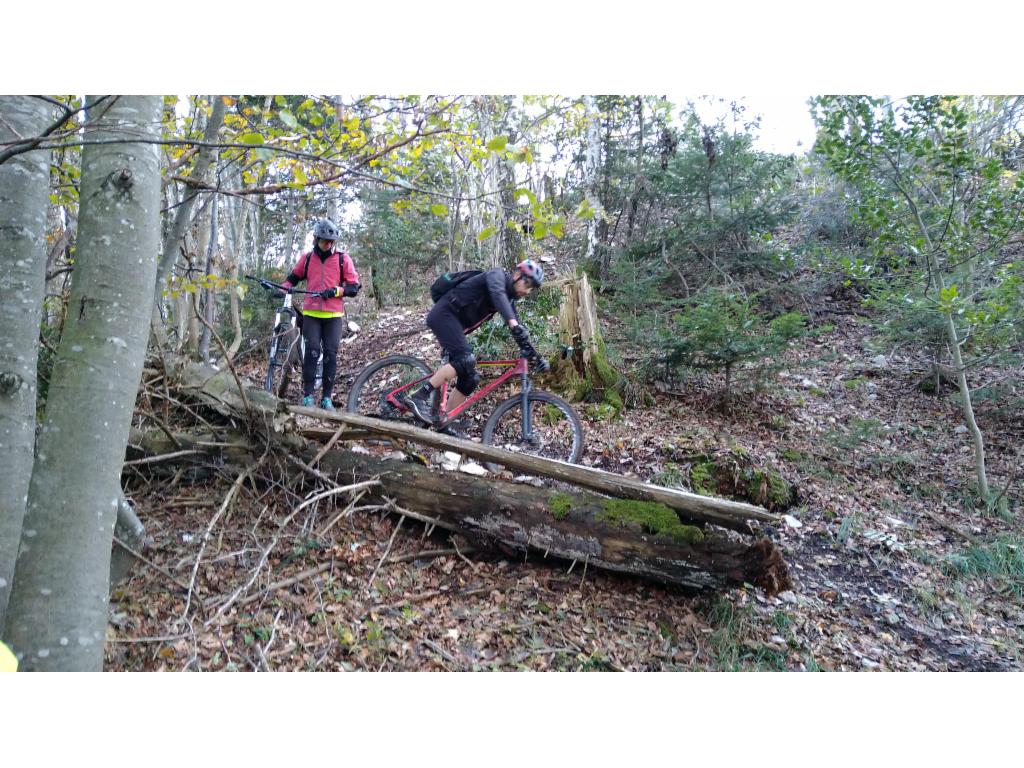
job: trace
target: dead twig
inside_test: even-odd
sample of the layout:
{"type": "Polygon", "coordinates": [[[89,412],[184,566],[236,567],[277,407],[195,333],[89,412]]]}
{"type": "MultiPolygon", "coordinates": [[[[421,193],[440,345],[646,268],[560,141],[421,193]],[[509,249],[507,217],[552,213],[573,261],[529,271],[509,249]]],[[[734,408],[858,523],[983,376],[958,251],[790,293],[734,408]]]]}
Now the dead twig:
{"type": "Polygon", "coordinates": [[[203,454],[203,451],[191,449],[186,449],[166,454],[123,462],[123,466],[133,466],[160,462],[191,455],[203,454]]]}
{"type": "Polygon", "coordinates": [[[475,574],[478,570],[478,565],[469,560],[459,549],[453,536],[453,538],[451,539],[456,555],[471,567],[475,574]]]}
{"type": "Polygon", "coordinates": [[[115,544],[138,560],[167,578],[184,591],[188,592],[189,586],[178,580],[175,576],[165,569],[150,560],[126,544],[115,536],[113,540],[115,544]]]}
{"type": "Polygon", "coordinates": [[[292,577],[268,585],[264,590],[257,594],[250,595],[238,601],[238,606],[243,607],[252,603],[258,600],[265,594],[275,592],[279,590],[293,585],[329,570],[336,564],[332,561],[301,572],[292,577]]]}
{"type": "Polygon", "coordinates": [[[295,508],[278,526],[277,531],[268,545],[264,548],[260,558],[249,579],[232,593],[220,606],[215,614],[203,625],[208,626],[227,611],[251,586],[259,576],[271,552],[278,542],[284,529],[301,510],[321,499],[341,492],[361,489],[377,484],[378,480],[374,479],[348,486],[336,488],[316,495],[308,499],[295,508]]]}
{"type": "Polygon", "coordinates": [[[218,345],[224,357],[224,360],[235,380],[236,385],[244,407],[246,412],[250,418],[254,418],[254,413],[252,408],[245,393],[245,389],[225,345],[217,332],[205,318],[198,311],[198,309],[193,301],[194,314],[204,326],[208,329],[218,345]]]}
{"type": "Polygon", "coordinates": [[[186,603],[182,615],[182,621],[186,618],[191,604],[191,600],[201,559],[213,528],[219,519],[229,507],[234,496],[248,475],[254,471],[258,465],[255,465],[244,470],[239,474],[226,496],[219,509],[211,519],[203,535],[200,547],[192,571],[187,591],[186,603]]]}
{"type": "Polygon", "coordinates": [[[941,527],[961,537],[973,545],[979,545],[978,539],[973,535],[961,530],[955,526],[947,522],[934,513],[927,509],[921,507],[920,511],[930,518],[941,527]]]}
{"type": "MultiPolygon", "coordinates": [[[[425,646],[441,656],[443,659],[451,664],[457,665],[458,663],[457,659],[451,654],[432,641],[424,638],[419,641],[419,644],[425,646]]],[[[443,665],[447,669],[449,668],[445,665],[443,665]]]]}
{"type": "Polygon", "coordinates": [[[325,525],[318,531],[314,534],[318,538],[323,538],[333,527],[336,523],[344,517],[351,516],[357,509],[361,510],[368,509],[379,509],[380,505],[367,505],[360,507],[355,506],[365,495],[368,492],[364,489],[353,499],[348,506],[337,514],[325,525]]]}
{"type": "Polygon", "coordinates": [[[367,583],[367,589],[371,588],[374,580],[378,572],[390,551],[394,541],[405,519],[404,515],[400,517],[390,538],[385,551],[371,575],[367,583]]]}
{"type": "Polygon", "coordinates": [[[321,458],[329,451],[347,429],[346,425],[342,424],[336,431],[330,439],[309,463],[311,468],[318,463],[321,458]]]}
{"type": "MultiPolygon", "coordinates": [[[[398,563],[414,561],[424,559],[433,559],[439,557],[454,555],[459,554],[459,549],[451,549],[422,550],[418,552],[397,556],[390,557],[387,561],[389,563],[398,563]]],[[[473,553],[477,550],[471,547],[461,549],[463,554],[473,553]]]]}
{"type": "Polygon", "coordinates": [[[488,594],[492,591],[492,587],[488,586],[454,591],[448,590],[435,590],[423,593],[386,605],[371,609],[371,611],[391,611],[409,605],[422,602],[439,597],[445,596],[454,597],[465,597],[474,596],[480,594],[488,594]]]}

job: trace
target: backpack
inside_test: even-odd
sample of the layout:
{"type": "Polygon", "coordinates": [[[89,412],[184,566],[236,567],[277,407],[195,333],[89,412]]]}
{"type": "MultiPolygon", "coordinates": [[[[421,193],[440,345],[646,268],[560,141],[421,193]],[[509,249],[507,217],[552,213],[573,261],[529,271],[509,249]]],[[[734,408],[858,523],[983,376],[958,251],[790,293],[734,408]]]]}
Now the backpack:
{"type": "Polygon", "coordinates": [[[454,287],[468,279],[474,277],[483,273],[483,270],[467,270],[463,271],[450,273],[447,272],[438,277],[430,286],[430,293],[432,300],[436,303],[443,296],[454,287]]]}

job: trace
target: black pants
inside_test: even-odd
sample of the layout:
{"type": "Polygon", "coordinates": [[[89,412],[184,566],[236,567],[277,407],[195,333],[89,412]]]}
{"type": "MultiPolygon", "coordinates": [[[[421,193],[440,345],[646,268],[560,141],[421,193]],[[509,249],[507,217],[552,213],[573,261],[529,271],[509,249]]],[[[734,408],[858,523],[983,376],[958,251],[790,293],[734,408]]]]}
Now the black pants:
{"type": "Polygon", "coordinates": [[[467,366],[462,362],[468,357],[472,359],[473,348],[465,334],[462,322],[450,307],[449,303],[442,300],[435,304],[427,316],[426,322],[452,363],[458,376],[456,387],[463,395],[469,396],[474,391],[479,380],[474,365],[467,366]]]}
{"type": "Polygon", "coordinates": [[[323,353],[323,397],[329,399],[332,395],[336,372],[338,344],[341,337],[343,317],[320,318],[304,315],[302,325],[302,333],[305,340],[305,353],[302,366],[303,396],[313,396],[317,363],[322,349],[323,353]]]}

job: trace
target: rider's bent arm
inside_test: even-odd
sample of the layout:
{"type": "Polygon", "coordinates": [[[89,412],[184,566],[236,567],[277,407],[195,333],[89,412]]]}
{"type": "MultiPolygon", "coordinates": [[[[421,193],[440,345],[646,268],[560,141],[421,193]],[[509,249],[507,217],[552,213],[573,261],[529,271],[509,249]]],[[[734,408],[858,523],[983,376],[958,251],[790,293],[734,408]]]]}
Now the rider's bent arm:
{"type": "Polygon", "coordinates": [[[518,323],[518,316],[506,292],[506,276],[504,270],[497,268],[487,271],[484,275],[488,292],[495,308],[510,328],[518,323]]]}

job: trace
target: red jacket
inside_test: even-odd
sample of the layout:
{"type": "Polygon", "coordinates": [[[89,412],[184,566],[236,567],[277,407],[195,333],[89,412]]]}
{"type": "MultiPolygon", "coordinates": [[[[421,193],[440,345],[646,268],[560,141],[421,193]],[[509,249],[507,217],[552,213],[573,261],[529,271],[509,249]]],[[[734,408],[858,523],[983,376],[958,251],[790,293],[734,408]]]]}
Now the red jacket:
{"type": "MultiPolygon", "coordinates": [[[[320,291],[330,288],[337,288],[347,284],[359,282],[359,277],[349,254],[335,251],[323,259],[313,251],[302,255],[283,284],[290,288],[305,279],[308,291],[320,291]]],[[[341,296],[328,299],[313,295],[307,295],[303,303],[303,310],[334,312],[344,313],[344,305],[341,296]]]]}

